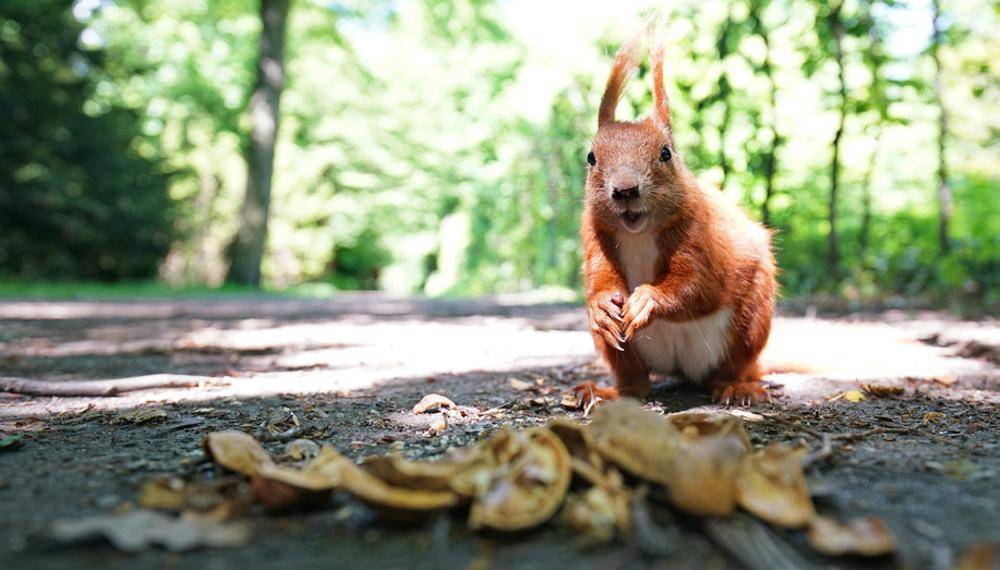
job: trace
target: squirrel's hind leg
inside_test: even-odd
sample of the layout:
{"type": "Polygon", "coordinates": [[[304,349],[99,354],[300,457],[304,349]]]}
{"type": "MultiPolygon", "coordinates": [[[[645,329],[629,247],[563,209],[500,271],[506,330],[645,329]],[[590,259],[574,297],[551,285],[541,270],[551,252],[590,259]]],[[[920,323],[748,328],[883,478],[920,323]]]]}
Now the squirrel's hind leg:
{"type": "Polygon", "coordinates": [[[765,383],[761,381],[761,370],[757,359],[740,370],[729,367],[718,371],[706,382],[706,386],[712,390],[713,400],[725,405],[737,405],[746,406],[771,401],[771,396],[765,383]]]}

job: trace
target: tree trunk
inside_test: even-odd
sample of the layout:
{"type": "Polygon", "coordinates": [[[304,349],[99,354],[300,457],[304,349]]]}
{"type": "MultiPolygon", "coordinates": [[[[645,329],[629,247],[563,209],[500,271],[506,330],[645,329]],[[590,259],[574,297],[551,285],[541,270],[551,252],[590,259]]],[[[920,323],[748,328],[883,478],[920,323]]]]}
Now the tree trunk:
{"type": "Polygon", "coordinates": [[[835,281],[839,274],[839,251],[837,227],[837,210],[840,175],[840,148],[845,128],[847,109],[847,94],[843,56],[843,39],[844,29],[840,13],[841,5],[831,11],[830,18],[834,41],[834,56],[838,69],[839,93],[840,98],[838,126],[834,136],[833,145],[833,154],[830,169],[830,189],[828,205],[828,220],[829,224],[827,265],[829,274],[835,281]]]}
{"type": "Polygon", "coordinates": [[[872,204],[872,197],[871,186],[878,155],[880,145],[881,131],[880,127],[874,127],[878,130],[874,136],[875,142],[875,147],[870,155],[862,186],[862,214],[861,223],[859,231],[859,253],[862,263],[865,263],[867,251],[869,245],[872,204]]]}
{"type": "Polygon", "coordinates": [[[937,146],[938,153],[937,194],[939,213],[939,250],[941,254],[947,254],[950,249],[950,240],[949,229],[952,206],[952,195],[948,180],[948,171],[946,157],[946,145],[948,114],[943,100],[942,67],[939,54],[939,50],[942,40],[940,0],[932,0],[933,11],[931,55],[935,66],[933,83],[935,100],[939,110],[937,146]]]}
{"type": "Polygon", "coordinates": [[[276,141],[279,124],[279,103],[284,80],[284,47],[287,21],[291,0],[261,0],[260,11],[262,26],[259,42],[256,83],[247,107],[251,128],[244,152],[247,165],[246,193],[240,216],[240,226],[229,249],[230,268],[227,280],[234,283],[259,287],[261,279],[261,263],[266,243],[276,141]]]}
{"type": "MultiPolygon", "coordinates": [[[[725,148],[725,143],[731,117],[730,105],[728,99],[731,89],[724,66],[718,85],[717,98],[723,103],[723,115],[718,128],[719,144],[718,160],[722,172],[722,176],[719,186],[721,190],[725,192],[730,169],[725,148]]],[[[721,64],[729,54],[729,38],[732,28],[732,11],[731,6],[727,12],[716,46],[718,59],[721,64]]]]}

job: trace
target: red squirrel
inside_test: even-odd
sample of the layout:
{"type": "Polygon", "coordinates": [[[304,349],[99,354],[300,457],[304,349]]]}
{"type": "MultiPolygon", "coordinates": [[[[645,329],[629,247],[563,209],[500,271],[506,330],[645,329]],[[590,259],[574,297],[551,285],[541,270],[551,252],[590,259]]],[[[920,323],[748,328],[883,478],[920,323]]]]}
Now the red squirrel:
{"type": "Polygon", "coordinates": [[[586,303],[595,346],[609,366],[614,380],[614,388],[602,388],[589,381],[574,388],[585,400],[644,396],[650,391],[650,373],[677,374],[712,389],[713,397],[725,404],[749,404],[769,399],[757,360],[769,337],[777,287],[775,262],[770,243],[770,233],[717,189],[700,185],[677,151],[671,127],[671,112],[663,81],[663,50],[658,40],[651,56],[655,112],[640,121],[615,121],[615,110],[628,79],[638,66],[640,40],[636,38],[619,49],[599,107],[598,128],[589,153],[581,231],[586,303]]]}

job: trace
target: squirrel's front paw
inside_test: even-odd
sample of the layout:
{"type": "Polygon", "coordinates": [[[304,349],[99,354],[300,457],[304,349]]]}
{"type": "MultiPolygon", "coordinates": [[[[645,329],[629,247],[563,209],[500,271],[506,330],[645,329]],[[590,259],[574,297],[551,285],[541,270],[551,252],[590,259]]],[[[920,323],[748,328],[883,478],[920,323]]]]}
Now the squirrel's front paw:
{"type": "Polygon", "coordinates": [[[594,381],[589,381],[578,384],[570,390],[578,400],[580,405],[584,410],[585,415],[589,415],[590,410],[599,403],[603,401],[612,401],[620,398],[619,391],[613,387],[604,388],[599,386],[594,381]]]}
{"type": "Polygon", "coordinates": [[[623,330],[623,319],[621,306],[623,302],[621,292],[606,292],[596,294],[587,305],[591,330],[602,337],[606,343],[619,351],[625,350],[622,345],[624,341],[623,330]]]}
{"type": "Polygon", "coordinates": [[[647,285],[641,285],[632,292],[623,308],[623,317],[624,337],[626,341],[633,339],[636,332],[648,325],[652,318],[657,305],[657,299],[660,294],[654,287],[647,285]]]}

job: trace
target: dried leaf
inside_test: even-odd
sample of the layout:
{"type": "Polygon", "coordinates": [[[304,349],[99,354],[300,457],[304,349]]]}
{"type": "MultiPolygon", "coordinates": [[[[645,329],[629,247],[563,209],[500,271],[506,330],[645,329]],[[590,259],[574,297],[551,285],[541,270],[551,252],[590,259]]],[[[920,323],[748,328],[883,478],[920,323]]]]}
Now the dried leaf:
{"type": "Polygon", "coordinates": [[[456,404],[448,398],[439,394],[428,394],[421,399],[412,409],[414,414],[422,414],[447,408],[448,409],[455,408],[456,404]]]}
{"type": "Polygon", "coordinates": [[[936,382],[945,386],[951,386],[957,382],[957,377],[949,374],[949,375],[936,376],[932,379],[936,382]]]}
{"type": "Polygon", "coordinates": [[[666,417],[676,427],[687,440],[695,438],[708,436],[733,437],[740,441],[746,451],[750,451],[752,447],[748,436],[739,417],[729,414],[689,412],[672,414],[666,417]]]}
{"type": "Polygon", "coordinates": [[[511,388],[517,391],[526,391],[532,389],[534,385],[516,378],[511,378],[509,381],[511,388]]]}
{"type": "Polygon", "coordinates": [[[362,463],[363,469],[390,485],[411,489],[421,489],[437,491],[453,491],[465,497],[471,498],[475,490],[468,485],[455,484],[455,481],[473,470],[489,467],[486,455],[478,450],[472,450],[459,453],[450,458],[439,461],[409,461],[397,454],[367,457],[362,463]]]}
{"type": "Polygon", "coordinates": [[[581,401],[576,394],[571,392],[561,394],[561,400],[560,405],[565,408],[575,410],[581,408],[581,401]]]}
{"type": "Polygon", "coordinates": [[[216,463],[228,469],[251,477],[263,465],[273,465],[273,461],[267,451],[251,436],[243,432],[235,431],[210,432],[206,437],[204,444],[207,451],[216,463]]]}
{"type": "Polygon", "coordinates": [[[666,483],[672,503],[684,511],[701,516],[726,516],[734,512],[736,504],[736,479],[741,462],[750,450],[749,439],[738,417],[724,414],[711,414],[689,413],[670,416],[669,421],[681,434],[679,442],[674,452],[670,475],[666,483]]]}
{"type": "Polygon", "coordinates": [[[632,492],[626,485],[620,473],[613,468],[609,468],[602,478],[599,484],[589,487],[586,491],[569,496],[563,510],[563,519],[570,527],[583,534],[590,540],[596,542],[607,542],[614,538],[616,534],[630,535],[633,525],[633,517],[631,509],[632,499],[632,492]]]}
{"type": "Polygon", "coordinates": [[[607,466],[597,450],[590,433],[580,423],[564,418],[555,418],[546,425],[562,442],[569,452],[573,474],[590,485],[586,491],[575,494],[567,499],[563,514],[564,521],[571,527],[587,536],[590,541],[605,542],[614,538],[617,530],[627,534],[631,527],[630,499],[631,494],[618,470],[607,466]]]}
{"type": "Polygon", "coordinates": [[[144,482],[140,489],[138,499],[139,506],[146,509],[181,511],[186,505],[186,500],[184,492],[184,481],[176,478],[166,477],[161,477],[144,482]]]}
{"type": "Polygon", "coordinates": [[[261,465],[251,479],[251,489],[254,499],[270,511],[281,511],[320,505],[329,499],[330,491],[341,484],[341,469],[343,465],[352,463],[331,447],[323,447],[312,461],[302,469],[273,465],[261,465]]]}
{"type": "Polygon", "coordinates": [[[547,426],[563,443],[569,452],[574,473],[593,485],[600,484],[604,479],[605,463],[598,451],[591,435],[580,423],[564,418],[557,418],[549,421],[547,426]]]}
{"type": "Polygon", "coordinates": [[[314,441],[307,439],[296,439],[286,444],[284,448],[284,456],[295,461],[300,461],[314,458],[319,453],[320,449],[319,445],[314,441]]]}
{"type": "Polygon", "coordinates": [[[866,398],[863,392],[859,390],[848,390],[850,391],[841,392],[827,399],[831,402],[843,399],[852,403],[856,403],[865,400],[866,398]]]}
{"type": "Polygon", "coordinates": [[[110,423],[115,425],[126,424],[142,424],[162,420],[168,418],[168,413],[162,409],[154,408],[142,408],[129,413],[120,413],[110,420],[110,423]]]}
{"type": "Polygon", "coordinates": [[[310,474],[294,469],[269,464],[260,468],[251,478],[251,490],[254,500],[263,505],[267,511],[275,512],[291,510],[324,504],[330,496],[330,490],[336,485],[330,478],[314,473],[310,474]]]}
{"type": "Polygon", "coordinates": [[[428,436],[435,436],[444,432],[448,426],[444,413],[439,413],[432,418],[430,426],[428,428],[428,436]]]}
{"type": "Polygon", "coordinates": [[[571,479],[570,455],[559,438],[547,428],[537,428],[530,430],[514,433],[512,438],[507,436],[496,449],[497,468],[490,475],[487,485],[476,495],[470,510],[469,523],[472,528],[487,528],[503,531],[516,531],[536,526],[551,518],[563,502],[571,479]]]}
{"type": "Polygon", "coordinates": [[[944,420],[945,416],[943,413],[939,412],[931,411],[933,412],[928,412],[923,415],[922,420],[923,423],[927,424],[940,422],[944,420]]]}
{"type": "Polygon", "coordinates": [[[614,539],[616,535],[616,509],[614,500],[602,487],[591,487],[582,493],[571,494],[567,499],[563,511],[563,520],[575,531],[586,536],[591,542],[608,542],[614,539]]]}
{"type": "Polygon", "coordinates": [[[867,384],[862,384],[862,388],[866,394],[876,397],[883,398],[901,395],[905,392],[903,386],[867,384]]]}
{"type": "Polygon", "coordinates": [[[441,491],[410,489],[390,485],[367,472],[346,459],[340,468],[341,484],[342,488],[389,520],[407,521],[418,520],[426,516],[457,505],[460,499],[459,495],[450,491],[441,491]]]}
{"type": "Polygon", "coordinates": [[[854,519],[845,524],[826,517],[818,516],[812,520],[807,536],[810,543],[817,551],[830,556],[857,555],[873,557],[893,553],[896,547],[894,535],[887,525],[879,518],[872,516],[854,519]]]}
{"type": "Polygon", "coordinates": [[[628,472],[643,479],[664,484],[669,484],[674,454],[680,441],[680,432],[669,420],[657,413],[643,409],[637,401],[625,399],[605,404],[599,407],[587,429],[602,457],[618,465],[628,472]]]}
{"type": "Polygon", "coordinates": [[[60,543],[71,544],[106,539],[117,549],[128,552],[142,551],[152,545],[160,545],[171,551],[179,552],[201,547],[232,547],[245,545],[250,539],[249,527],[242,524],[224,524],[188,513],[178,518],[147,510],[138,510],[121,515],[105,515],[72,520],[61,520],[54,523],[51,530],[52,537],[60,543]]]}
{"type": "Polygon", "coordinates": [[[790,528],[803,528],[816,515],[801,465],[802,451],[779,444],[773,444],[744,458],[736,481],[737,501],[740,506],[764,521],[779,526],[790,528]]]}
{"type": "Polygon", "coordinates": [[[221,488],[229,484],[224,481],[216,481],[186,482],[179,478],[161,476],[144,482],[140,489],[137,502],[141,508],[157,510],[166,510],[178,512],[186,510],[206,511],[218,507],[226,501],[225,497],[221,492],[221,488]]]}

